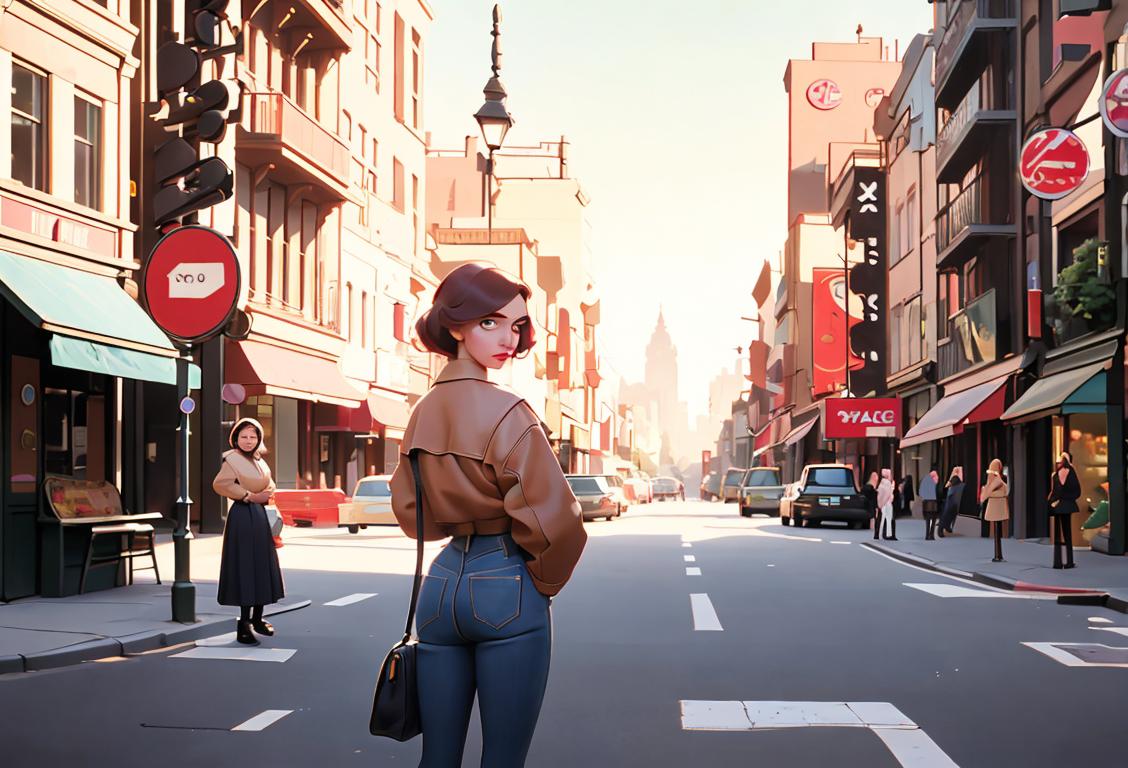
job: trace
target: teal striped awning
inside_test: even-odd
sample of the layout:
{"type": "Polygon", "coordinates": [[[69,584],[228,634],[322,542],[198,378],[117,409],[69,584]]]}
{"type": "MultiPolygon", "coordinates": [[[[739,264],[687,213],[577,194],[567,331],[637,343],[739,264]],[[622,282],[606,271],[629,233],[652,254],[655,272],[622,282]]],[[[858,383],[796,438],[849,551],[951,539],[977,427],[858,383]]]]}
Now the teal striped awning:
{"type": "MultiPolygon", "coordinates": [[[[176,359],[164,357],[61,335],[53,335],[49,341],[53,365],[106,374],[117,377],[176,385],[176,359]]],[[[189,362],[189,389],[200,389],[200,368],[189,362]]]]}

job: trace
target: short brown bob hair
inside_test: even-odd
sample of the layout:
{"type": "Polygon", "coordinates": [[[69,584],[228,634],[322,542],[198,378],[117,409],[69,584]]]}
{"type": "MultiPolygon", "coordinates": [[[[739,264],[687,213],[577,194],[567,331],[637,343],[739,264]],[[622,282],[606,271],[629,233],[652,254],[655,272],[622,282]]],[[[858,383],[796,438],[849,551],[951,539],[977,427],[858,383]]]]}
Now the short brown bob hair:
{"type": "MultiPolygon", "coordinates": [[[[418,319],[415,328],[420,342],[428,350],[452,359],[458,356],[458,343],[450,333],[450,329],[485,317],[503,308],[519,295],[527,301],[531,296],[531,290],[524,282],[512,275],[489,265],[471,262],[459,266],[442,280],[436,291],[433,306],[418,319]]],[[[531,349],[536,341],[531,320],[523,324],[515,353],[519,355],[531,349]]]]}

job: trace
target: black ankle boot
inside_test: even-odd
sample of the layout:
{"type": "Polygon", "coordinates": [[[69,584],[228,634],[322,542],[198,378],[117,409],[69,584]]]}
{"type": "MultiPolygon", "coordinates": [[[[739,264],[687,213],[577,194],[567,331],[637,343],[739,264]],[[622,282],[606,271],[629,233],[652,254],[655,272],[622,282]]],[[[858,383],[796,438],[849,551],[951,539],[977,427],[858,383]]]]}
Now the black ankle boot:
{"type": "Polygon", "coordinates": [[[242,644],[258,644],[258,641],[255,637],[252,631],[251,622],[241,619],[237,621],[237,641],[242,644]]]}
{"type": "Polygon", "coordinates": [[[265,636],[271,636],[275,635],[273,626],[268,622],[263,619],[259,619],[251,623],[253,629],[257,634],[265,636]]]}

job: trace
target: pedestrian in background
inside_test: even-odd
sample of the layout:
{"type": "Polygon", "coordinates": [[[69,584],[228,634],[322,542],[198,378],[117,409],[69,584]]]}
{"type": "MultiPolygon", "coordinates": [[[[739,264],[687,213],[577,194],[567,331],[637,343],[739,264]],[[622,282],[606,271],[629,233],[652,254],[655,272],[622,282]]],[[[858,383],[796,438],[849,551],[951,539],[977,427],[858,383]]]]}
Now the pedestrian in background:
{"type": "Polygon", "coordinates": [[[228,513],[224,529],[217,599],[221,605],[239,606],[241,611],[237,626],[237,642],[245,644],[257,644],[254,633],[271,637],[275,630],[263,617],[264,606],[277,602],[284,597],[284,586],[270,524],[264,505],[269,502],[275,488],[269,467],[261,457],[263,434],[262,424],[252,418],[242,418],[236,422],[229,435],[230,450],[224,453],[220,470],[213,480],[213,488],[218,494],[234,501],[228,513]]]}
{"type": "Polygon", "coordinates": [[[985,503],[984,520],[991,525],[994,541],[994,556],[991,562],[1003,562],[1001,545],[1002,529],[1003,523],[1009,519],[1009,511],[1007,498],[1009,491],[1007,484],[1002,476],[1003,463],[997,458],[992,460],[987,471],[987,479],[980,492],[980,502],[985,503]]]}
{"type": "Polygon", "coordinates": [[[919,488],[919,493],[922,503],[922,512],[926,525],[925,540],[934,540],[937,520],[939,511],[937,498],[939,475],[934,465],[931,470],[922,478],[919,488]]]}
{"type": "Polygon", "coordinates": [[[894,486],[892,480],[892,473],[890,469],[882,469],[880,481],[877,488],[877,505],[881,521],[881,537],[886,540],[896,540],[893,530],[894,504],[894,486]]]}
{"type": "Polygon", "coordinates": [[[945,532],[952,533],[954,528],[954,523],[958,515],[965,485],[962,466],[955,466],[945,486],[944,502],[939,522],[939,534],[941,538],[945,537],[945,532]]]}
{"type": "Polygon", "coordinates": [[[878,473],[872,471],[862,489],[862,494],[865,500],[870,520],[873,522],[874,540],[878,540],[880,528],[880,521],[877,515],[878,511],[877,496],[878,473]]]}
{"type": "Polygon", "coordinates": [[[406,536],[434,541],[452,537],[433,561],[419,591],[416,616],[418,697],[423,739],[421,768],[460,767],[475,697],[478,702],[483,739],[481,766],[523,767],[538,720],[548,679],[552,640],[551,600],[569,580],[587,541],[579,507],[539,418],[522,396],[488,381],[487,369],[498,370],[533,347],[536,333],[527,303],[532,291],[520,280],[485,264],[467,263],[452,271],[437,287],[433,304],[416,323],[418,338],[427,349],[449,359],[428,393],[414,406],[400,449],[401,459],[391,479],[392,508],[406,536]],[[416,483],[421,491],[423,530],[417,530],[416,483]]]}
{"type": "Polygon", "coordinates": [[[1079,480],[1073,466],[1070,453],[1063,451],[1059,456],[1058,463],[1051,477],[1051,490],[1047,499],[1051,538],[1053,546],[1053,568],[1062,569],[1061,547],[1065,547],[1066,561],[1064,568],[1075,568],[1072,543],[1071,515],[1078,511],[1077,500],[1081,494],[1079,480]]]}

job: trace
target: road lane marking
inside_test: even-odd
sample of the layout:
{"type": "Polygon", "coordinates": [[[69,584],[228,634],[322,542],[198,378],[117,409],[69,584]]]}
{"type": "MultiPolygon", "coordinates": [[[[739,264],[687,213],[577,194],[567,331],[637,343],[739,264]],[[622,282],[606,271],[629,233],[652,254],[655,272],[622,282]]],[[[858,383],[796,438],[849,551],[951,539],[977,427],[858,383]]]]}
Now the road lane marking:
{"type": "Polygon", "coordinates": [[[697,576],[701,575],[701,569],[698,567],[686,567],[686,576],[697,576]]]}
{"type": "Polygon", "coordinates": [[[349,605],[378,595],[378,593],[355,593],[323,604],[329,606],[339,607],[349,605]]]}
{"type": "Polygon", "coordinates": [[[687,542],[683,542],[682,545],[683,548],[692,548],[692,543],[687,542]]]}
{"type": "Polygon", "coordinates": [[[724,631],[708,595],[704,593],[690,594],[691,606],[695,631],[724,631]]]}
{"type": "Polygon", "coordinates": [[[987,589],[973,588],[953,584],[941,583],[906,583],[902,586],[913,588],[941,598],[998,598],[1021,599],[1056,599],[1056,595],[1033,593],[1001,591],[995,591],[987,589]]]}
{"type": "Polygon", "coordinates": [[[1104,617],[1090,617],[1087,619],[1090,623],[1099,624],[1111,624],[1114,622],[1112,620],[1104,617]]]}
{"type": "Polygon", "coordinates": [[[1103,644],[1074,642],[1023,642],[1022,644],[1051,658],[1068,667],[1103,667],[1128,668],[1128,648],[1109,646],[1103,644]],[[1104,657],[1106,660],[1088,661],[1080,657],[1075,653],[1104,657]]]}
{"type": "Polygon", "coordinates": [[[685,562],[689,562],[691,563],[696,561],[696,560],[695,556],[691,555],[684,555],[683,558],[685,562]]]}
{"type": "Polygon", "coordinates": [[[267,710],[230,729],[233,731],[246,731],[257,732],[263,730],[292,712],[292,710],[267,710]]]}
{"type": "Polygon", "coordinates": [[[853,542],[847,541],[832,541],[829,543],[839,545],[848,545],[852,543],[853,542]]]}
{"type": "Polygon", "coordinates": [[[786,728],[821,727],[844,727],[867,728],[875,733],[898,762],[906,768],[959,768],[928,735],[891,703],[885,702],[795,702],[773,701],[705,701],[681,700],[680,704],[683,730],[714,731],[750,731],[786,728]]]}
{"type": "Polygon", "coordinates": [[[174,655],[168,658],[178,658],[220,660],[230,660],[285,663],[296,653],[296,649],[272,648],[209,647],[197,647],[174,655]]]}

